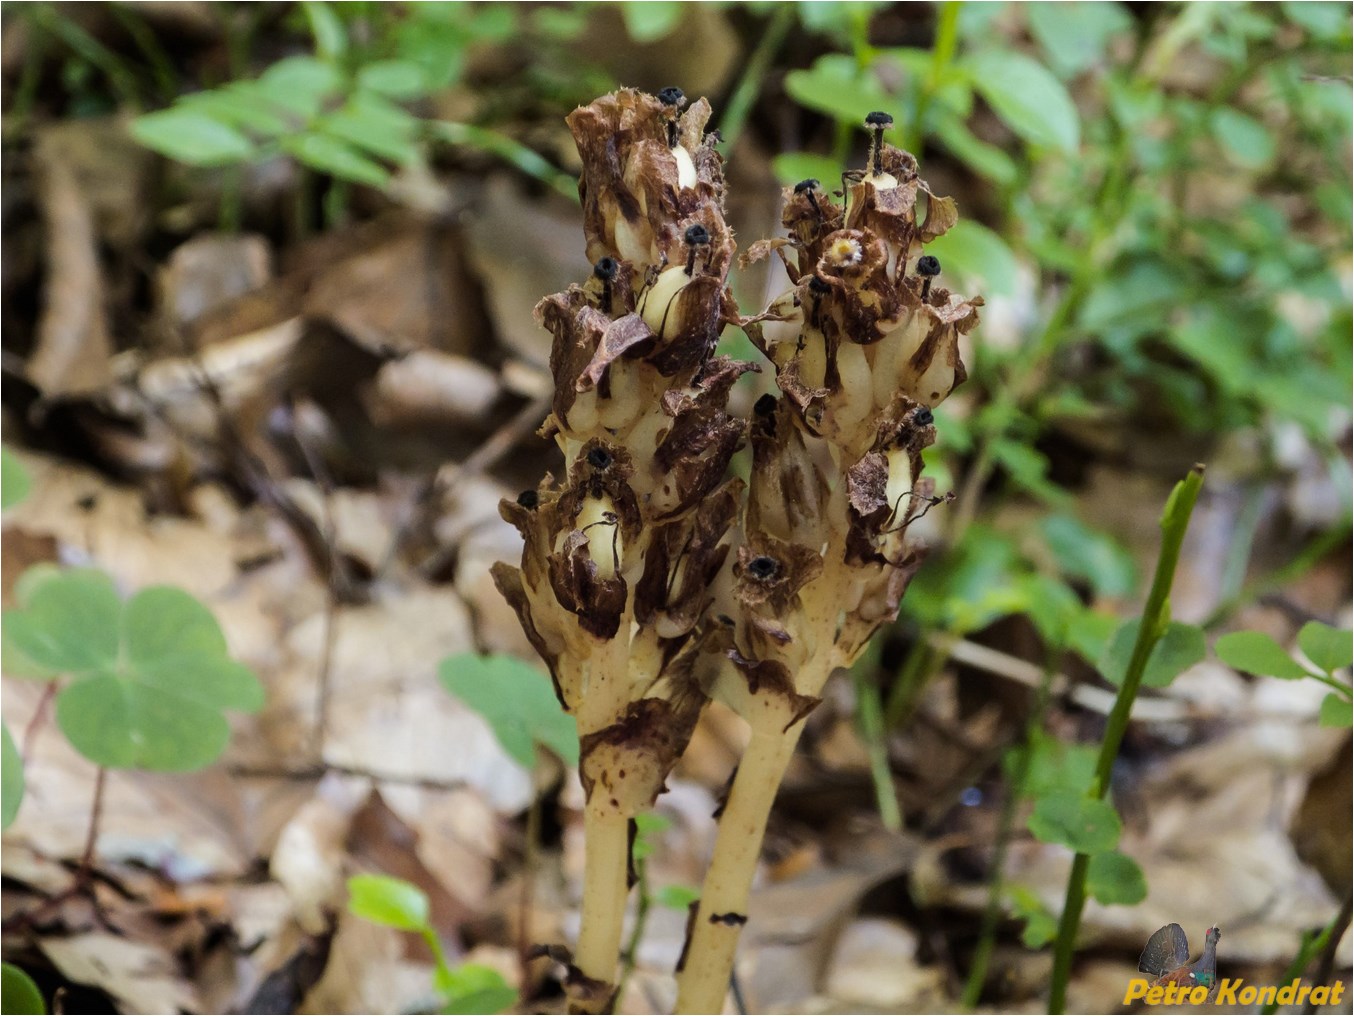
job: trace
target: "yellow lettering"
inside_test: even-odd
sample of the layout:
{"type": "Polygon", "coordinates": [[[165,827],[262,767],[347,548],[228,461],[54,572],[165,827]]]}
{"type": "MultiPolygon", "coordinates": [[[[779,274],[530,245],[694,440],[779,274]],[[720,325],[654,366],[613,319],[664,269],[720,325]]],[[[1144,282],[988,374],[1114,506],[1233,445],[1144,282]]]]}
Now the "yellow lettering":
{"type": "Polygon", "coordinates": [[[1239,978],[1222,978],[1219,985],[1219,991],[1215,1001],[1217,1005],[1238,1005],[1237,991],[1241,983],[1239,978]]]}
{"type": "Polygon", "coordinates": [[[1295,979],[1295,980],[1277,990],[1277,1003],[1283,1005],[1288,1005],[1292,1003],[1295,997],[1300,981],[1295,979]]]}
{"type": "Polygon", "coordinates": [[[1334,1005],[1339,1005],[1345,986],[1344,981],[1337,981],[1334,985],[1329,988],[1330,995],[1329,1000],[1329,1004],[1334,1005]]]}
{"type": "Polygon", "coordinates": [[[1161,1005],[1166,990],[1160,986],[1153,986],[1147,991],[1144,1001],[1149,1005],[1161,1005]]]}
{"type": "Polygon", "coordinates": [[[1312,990],[1311,986],[1303,985],[1299,988],[1295,1002],[1298,1005],[1302,1005],[1306,1000],[1309,994],[1312,990]]]}
{"type": "Polygon", "coordinates": [[[1188,999],[1189,1003],[1196,1006],[1204,1004],[1207,1000],[1209,988],[1204,985],[1198,985],[1190,991],[1188,999]]]}
{"type": "Polygon", "coordinates": [[[1259,994],[1259,990],[1253,985],[1246,985],[1237,993],[1237,997],[1240,1003],[1248,1006],[1254,1004],[1259,994]]]}
{"type": "Polygon", "coordinates": [[[1278,985],[1268,985],[1259,989],[1257,993],[1257,999],[1267,1005],[1276,1003],[1277,999],[1278,989],[1278,985]]]}
{"type": "Polygon", "coordinates": [[[1127,1005],[1137,999],[1144,997],[1147,992],[1150,983],[1144,978],[1131,978],[1125,992],[1123,1005],[1127,1005]]]}

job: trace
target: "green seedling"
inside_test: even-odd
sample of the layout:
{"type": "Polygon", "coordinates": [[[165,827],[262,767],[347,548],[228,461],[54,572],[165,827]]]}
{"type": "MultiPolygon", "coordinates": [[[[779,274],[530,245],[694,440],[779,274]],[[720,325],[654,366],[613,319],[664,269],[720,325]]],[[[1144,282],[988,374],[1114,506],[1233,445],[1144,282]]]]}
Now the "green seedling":
{"type": "Polygon", "coordinates": [[[418,887],[406,881],[389,876],[365,874],[348,879],[349,898],[348,909],[353,915],[383,926],[417,934],[426,942],[434,957],[433,987],[438,997],[437,1012],[447,1014],[491,1014],[503,1012],[516,1004],[518,995],[497,970],[480,964],[463,964],[454,968],[450,965],[440,940],[430,923],[428,898],[418,887]]]}
{"type": "Polygon", "coordinates": [[[0,1011],[6,1014],[33,1014],[41,1016],[47,1012],[41,992],[33,980],[21,968],[4,962],[0,967],[0,1011]]]}

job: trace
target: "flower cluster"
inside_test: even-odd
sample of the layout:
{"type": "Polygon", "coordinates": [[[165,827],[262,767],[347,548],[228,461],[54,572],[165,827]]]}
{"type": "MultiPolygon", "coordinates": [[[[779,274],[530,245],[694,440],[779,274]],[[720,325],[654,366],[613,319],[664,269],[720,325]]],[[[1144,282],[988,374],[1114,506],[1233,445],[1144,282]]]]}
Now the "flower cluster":
{"type": "Polygon", "coordinates": [[[753,244],[746,258],[780,256],[793,287],[743,327],[774,365],[781,398],[766,395],[755,405],[750,435],[753,463],[740,544],[732,561],[731,580],[714,606],[724,621],[721,647],[731,663],[711,691],[750,723],[752,738],[733,783],[679,976],[678,1012],[720,1012],[756,859],[738,841],[764,826],[779,781],[808,715],[832,670],[852,664],[879,626],[892,618],[922,555],[906,541],[907,526],[937,500],[931,479],[922,477],[922,451],[936,439],[933,410],[965,378],[958,338],[976,326],[981,299],[961,300],[934,283],[941,264],[923,248],[957,221],[955,201],[932,194],[911,155],[883,143],[888,115],[875,112],[865,121],[873,136],[867,170],[844,175],[840,205],[813,179],[785,190],[783,220],[788,236],[753,244]]]}
{"type": "MultiPolygon", "coordinates": [[[[625,822],[651,806],[694,727],[718,658],[708,653],[710,587],[729,553],[731,531],[745,496],[742,481],[725,478],[731,457],[745,440],[746,423],[726,413],[729,392],[739,376],[758,367],[712,354],[722,326],[738,314],[725,285],[736,247],[723,213],[722,161],[704,130],[711,110],[706,100],[687,105],[679,89],[666,89],[657,96],[624,89],[573,112],[568,121],[583,161],[582,194],[591,276],[538,304],[536,318],[554,335],[550,361],[556,393],[543,433],[555,438],[568,466],[562,481],[551,476],[501,509],[525,539],[521,568],[497,565],[494,579],[552,673],[561,703],[578,718],[582,751],[580,771],[588,797],[589,866],[605,853],[594,839],[625,837],[625,822]]],[[[623,901],[598,900],[586,891],[577,966],[587,978],[609,983],[623,901]]],[[[579,1004],[596,1007],[595,987],[579,1004]]]]}
{"type": "Polygon", "coordinates": [[[679,1012],[719,1011],[756,858],[755,842],[806,717],[833,669],[853,663],[879,625],[893,618],[921,554],[906,543],[906,527],[937,498],[922,472],[922,450],[936,439],[932,410],[965,376],[958,339],[977,323],[981,299],[961,300],[934,283],[941,265],[923,249],[957,220],[955,202],[930,192],[912,156],[883,143],[887,115],[869,115],[872,142],[867,170],[843,175],[840,204],[813,179],[785,190],[782,238],[755,243],[746,257],[780,256],[793,287],[760,315],[742,319],[726,285],[736,246],[724,218],[722,162],[705,130],[710,107],[667,88],[655,96],[624,89],[575,111],[568,120],[584,165],[580,186],[591,276],[538,304],[536,317],[552,335],[553,406],[543,430],[562,450],[567,470],[501,507],[525,539],[521,567],[496,566],[495,581],[550,670],[561,702],[579,720],[587,845],[582,925],[576,954],[564,953],[574,1007],[597,1012],[610,1002],[626,892],[627,824],[653,803],[711,694],[745,717],[753,735],[731,790],[680,978],[679,1012]],[[774,366],[780,396],[763,395],[747,422],[727,412],[731,386],[756,366],[713,354],[725,323],[741,325],[774,366]],[[731,457],[747,441],[753,450],[749,481],[726,477],[731,457]]]}

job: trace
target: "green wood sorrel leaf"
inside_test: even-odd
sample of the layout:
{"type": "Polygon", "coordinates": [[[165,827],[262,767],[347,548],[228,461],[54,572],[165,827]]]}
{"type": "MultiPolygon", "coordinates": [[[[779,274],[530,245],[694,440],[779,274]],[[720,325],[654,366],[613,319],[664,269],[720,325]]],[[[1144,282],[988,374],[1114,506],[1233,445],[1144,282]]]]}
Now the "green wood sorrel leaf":
{"type": "Polygon", "coordinates": [[[1349,667],[1354,660],[1354,632],[1337,629],[1315,620],[1304,625],[1298,636],[1298,644],[1304,654],[1317,666],[1330,673],[1349,667]]]}
{"type": "Polygon", "coordinates": [[[361,874],[350,878],[347,883],[349,894],[348,909],[352,914],[374,923],[407,931],[421,932],[429,928],[429,902],[427,896],[413,884],[398,878],[383,875],[361,874]]]}
{"type": "Polygon", "coordinates": [[[469,653],[446,658],[439,667],[439,676],[444,688],[485,719],[506,752],[524,767],[531,768],[535,763],[535,746],[539,744],[553,751],[568,764],[577,765],[580,756],[575,719],[563,711],[552,689],[550,680],[529,664],[514,657],[503,655],[481,656],[469,653]]]}
{"type": "MultiPolygon", "coordinates": [[[[1205,658],[1206,644],[1202,630],[1195,626],[1171,621],[1149,655],[1142,679],[1143,686],[1159,688],[1166,687],[1182,672],[1205,658]]],[[[1116,686],[1121,685],[1126,675],[1142,619],[1135,619],[1125,623],[1118,629],[1107,647],[1100,666],[1101,672],[1108,681],[1116,686]]]]}
{"type": "Polygon", "coordinates": [[[25,972],[18,967],[4,962],[0,967],[0,1012],[25,1016],[32,1014],[39,1016],[47,1012],[41,993],[36,984],[25,972]]]}
{"type": "Polygon", "coordinates": [[[1062,844],[1079,853],[1094,855],[1112,850],[1117,843],[1122,830],[1121,822],[1113,806],[1104,801],[1075,794],[1060,793],[1046,796],[1039,799],[1029,820],[1029,830],[1042,842],[1062,844]]]}
{"type": "Polygon", "coordinates": [[[1332,691],[1323,700],[1320,707],[1319,720],[1321,725],[1327,727],[1348,728],[1354,725],[1354,704],[1350,699],[1332,691]]]}
{"type": "Polygon", "coordinates": [[[1117,851],[1110,851],[1092,856],[1089,864],[1087,886],[1092,896],[1104,905],[1134,905],[1146,898],[1147,884],[1141,868],[1133,859],[1117,851]]]}
{"type": "Polygon", "coordinates": [[[7,509],[23,500],[31,490],[31,479],[27,470],[17,456],[6,447],[0,447],[0,509],[7,509]]]}
{"type": "Polygon", "coordinates": [[[16,818],[23,796],[25,787],[23,762],[7,725],[0,724],[2,735],[2,754],[0,760],[0,828],[8,828],[16,818]]]}
{"type": "Polygon", "coordinates": [[[209,610],[185,591],[165,586],[143,589],[124,605],[107,576],[93,570],[44,571],[20,580],[20,609],[5,613],[6,638],[15,650],[49,673],[69,675],[73,680],[56,698],[57,723],[75,748],[97,764],[117,768],[141,768],[162,771],[190,771],[211,764],[224,748],[230,735],[223,710],[256,711],[264,704],[263,689],[250,669],[230,659],[223,634],[209,610]]]}
{"type": "Polygon", "coordinates": [[[1008,127],[1031,145],[1058,149],[1069,154],[1074,153],[1080,145],[1080,122],[1076,107],[1065,87],[1048,69],[1032,58],[1013,52],[987,50],[966,59],[965,65],[976,89],[1008,127]]]}
{"type": "Polygon", "coordinates": [[[1298,680],[1312,675],[1270,636],[1259,632],[1237,632],[1224,635],[1217,640],[1214,650],[1219,659],[1238,670],[1290,680],[1298,680]]]}

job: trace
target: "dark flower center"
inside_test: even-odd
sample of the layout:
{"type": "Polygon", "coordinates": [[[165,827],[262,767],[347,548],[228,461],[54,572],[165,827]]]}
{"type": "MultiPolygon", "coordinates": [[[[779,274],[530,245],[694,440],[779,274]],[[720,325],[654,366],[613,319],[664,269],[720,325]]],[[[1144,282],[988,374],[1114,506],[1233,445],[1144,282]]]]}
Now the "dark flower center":
{"type": "Polygon", "coordinates": [[[539,505],[539,496],[537,491],[533,489],[529,489],[521,492],[516,499],[518,505],[529,510],[533,510],[539,505]]]}
{"type": "Polygon", "coordinates": [[[597,470],[605,470],[610,467],[613,461],[612,455],[605,449],[600,447],[594,447],[588,451],[586,458],[588,463],[597,470]]]}
{"type": "Polygon", "coordinates": [[[779,571],[779,563],[775,558],[768,556],[759,556],[754,558],[748,563],[747,570],[752,577],[759,580],[767,580],[773,578],[779,571]]]}

